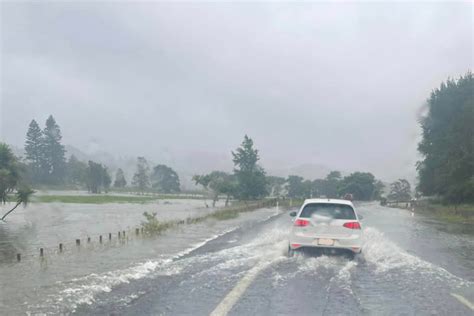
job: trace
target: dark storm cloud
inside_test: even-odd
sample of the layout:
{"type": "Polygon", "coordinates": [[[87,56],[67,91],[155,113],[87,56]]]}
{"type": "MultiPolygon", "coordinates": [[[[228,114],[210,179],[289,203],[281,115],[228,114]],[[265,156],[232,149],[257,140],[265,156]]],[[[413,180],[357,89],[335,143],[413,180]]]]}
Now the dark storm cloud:
{"type": "Polygon", "coordinates": [[[100,150],[123,156],[146,155],[152,159],[173,162],[188,170],[213,167],[229,167],[229,151],[239,144],[245,132],[254,137],[266,167],[281,169],[308,163],[346,170],[365,169],[387,179],[413,174],[418,131],[416,114],[431,90],[448,77],[459,76],[472,67],[472,5],[468,3],[422,4],[324,4],[250,4],[188,4],[103,2],[23,3],[2,3],[2,103],[1,136],[9,143],[22,147],[27,125],[33,117],[43,122],[50,112],[56,117],[63,130],[64,142],[89,151],[100,150]]]}

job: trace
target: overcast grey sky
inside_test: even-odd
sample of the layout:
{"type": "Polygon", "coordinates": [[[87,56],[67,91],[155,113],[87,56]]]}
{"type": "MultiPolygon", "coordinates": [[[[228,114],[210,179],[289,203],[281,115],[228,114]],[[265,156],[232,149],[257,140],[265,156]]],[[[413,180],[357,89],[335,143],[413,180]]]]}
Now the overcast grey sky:
{"type": "Polygon", "coordinates": [[[42,125],[49,114],[53,114],[62,129],[64,142],[88,152],[104,151],[121,156],[144,155],[153,161],[170,163],[191,171],[209,168],[231,168],[230,151],[238,145],[245,134],[251,136],[260,150],[263,165],[269,169],[283,169],[305,164],[318,164],[347,171],[368,170],[387,180],[414,174],[418,130],[417,116],[430,91],[448,77],[457,77],[473,67],[473,5],[469,3],[402,3],[398,4],[366,3],[263,3],[219,4],[211,3],[103,2],[70,1],[45,3],[1,2],[1,139],[22,148],[28,123],[35,117],[42,125]]]}

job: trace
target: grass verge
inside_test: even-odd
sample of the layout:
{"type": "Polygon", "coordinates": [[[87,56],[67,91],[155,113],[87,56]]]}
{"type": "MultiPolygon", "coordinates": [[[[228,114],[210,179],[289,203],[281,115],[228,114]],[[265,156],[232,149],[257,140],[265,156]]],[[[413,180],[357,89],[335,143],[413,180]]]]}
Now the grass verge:
{"type": "MultiPolygon", "coordinates": [[[[467,223],[471,224],[474,223],[474,204],[460,204],[456,205],[452,204],[444,204],[440,202],[436,201],[422,200],[423,201],[418,201],[414,208],[415,213],[419,213],[424,214],[429,216],[433,216],[442,220],[455,223],[467,223]]],[[[401,203],[403,204],[397,206],[393,206],[393,207],[405,209],[407,208],[405,203],[401,203]]]]}
{"type": "Polygon", "coordinates": [[[435,203],[429,202],[415,207],[415,212],[419,211],[418,212],[426,214],[431,214],[437,217],[450,222],[463,223],[474,223],[474,204],[464,204],[456,205],[435,203]]]}
{"type": "Polygon", "coordinates": [[[185,220],[167,221],[163,221],[161,222],[156,219],[156,213],[150,214],[146,212],[143,214],[146,220],[142,222],[141,226],[146,234],[151,235],[158,235],[170,228],[185,224],[194,224],[202,222],[209,219],[222,220],[227,220],[237,218],[240,213],[247,212],[266,207],[272,207],[276,205],[276,199],[269,199],[267,200],[248,202],[240,202],[235,205],[218,210],[208,214],[196,217],[189,217],[185,220]]]}

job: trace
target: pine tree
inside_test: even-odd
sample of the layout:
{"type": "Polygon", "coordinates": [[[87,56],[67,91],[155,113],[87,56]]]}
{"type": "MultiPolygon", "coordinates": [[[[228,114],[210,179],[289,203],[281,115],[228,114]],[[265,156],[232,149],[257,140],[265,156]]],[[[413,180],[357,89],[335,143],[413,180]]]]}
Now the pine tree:
{"type": "Polygon", "coordinates": [[[253,143],[252,139],[245,135],[244,140],[239,148],[234,152],[232,152],[234,165],[235,165],[234,173],[238,182],[237,194],[239,198],[246,200],[251,199],[256,199],[264,196],[267,194],[266,189],[266,181],[265,172],[263,168],[257,164],[259,159],[258,150],[253,148],[253,143]]]}
{"type": "Polygon", "coordinates": [[[33,182],[39,182],[42,177],[42,168],[44,164],[43,147],[43,133],[41,129],[35,120],[32,120],[27,131],[26,140],[24,148],[26,153],[26,158],[29,162],[30,167],[32,172],[32,178],[33,182]]]}
{"type": "Polygon", "coordinates": [[[51,114],[46,121],[46,126],[43,132],[43,145],[44,167],[47,172],[46,182],[50,184],[57,184],[63,182],[65,175],[65,149],[61,142],[62,138],[60,128],[51,114]]]}

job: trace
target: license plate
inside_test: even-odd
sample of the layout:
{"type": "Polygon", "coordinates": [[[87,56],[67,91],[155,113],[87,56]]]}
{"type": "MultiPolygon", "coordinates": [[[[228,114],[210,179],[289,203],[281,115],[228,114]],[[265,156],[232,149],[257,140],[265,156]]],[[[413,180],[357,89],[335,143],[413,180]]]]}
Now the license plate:
{"type": "Polygon", "coordinates": [[[318,238],[317,244],[320,245],[330,246],[334,245],[334,240],[332,239],[328,239],[320,238],[319,240],[318,238]]]}

